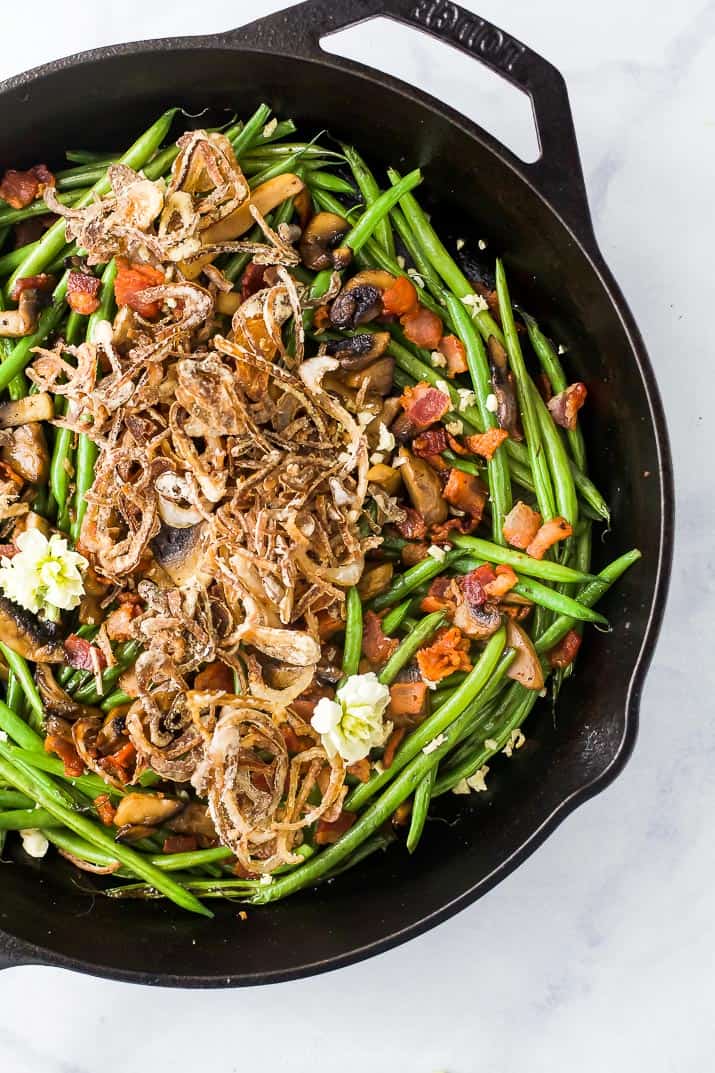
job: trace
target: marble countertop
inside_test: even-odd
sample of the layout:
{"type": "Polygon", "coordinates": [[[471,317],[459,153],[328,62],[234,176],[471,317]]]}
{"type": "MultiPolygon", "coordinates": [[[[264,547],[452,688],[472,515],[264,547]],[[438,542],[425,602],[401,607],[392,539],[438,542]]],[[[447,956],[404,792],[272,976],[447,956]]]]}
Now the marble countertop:
{"type": "MultiPolygon", "coordinates": [[[[712,304],[713,195],[715,180],[715,3],[693,0],[673,4],[612,0],[576,7],[562,0],[465,3],[539,50],[561,70],[568,82],[598,239],[643,331],[663,393],[672,436],[679,512],[676,555],[668,615],[643,696],[640,737],[633,759],[613,786],[570,816],[538,852],[479,903],[423,937],[359,966],[275,988],[203,993],[149,990],[42,968],[20,968],[0,973],[0,1068],[8,1073],[80,1073],[209,1068],[217,1073],[250,1069],[267,1043],[274,1056],[260,1068],[305,1073],[323,1069],[466,1073],[631,1073],[704,1073],[712,1068],[715,919],[712,908],[715,856],[711,826],[715,801],[715,740],[713,726],[715,593],[713,557],[715,482],[707,418],[713,413],[712,304]]],[[[74,50],[140,37],[217,31],[280,7],[282,3],[175,0],[169,5],[150,0],[94,5],[33,0],[30,33],[25,18],[5,19],[0,44],[0,78],[74,50]]],[[[436,45],[407,30],[376,34],[362,26],[339,46],[350,54],[418,83],[519,145],[528,144],[528,126],[509,93],[436,45]]]]}

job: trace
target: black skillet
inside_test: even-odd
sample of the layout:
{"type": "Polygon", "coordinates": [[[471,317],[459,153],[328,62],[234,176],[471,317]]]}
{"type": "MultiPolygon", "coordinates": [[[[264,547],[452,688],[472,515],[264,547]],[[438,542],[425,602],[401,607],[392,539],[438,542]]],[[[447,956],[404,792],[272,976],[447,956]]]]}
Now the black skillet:
{"type": "Polygon", "coordinates": [[[117,903],[92,895],[87,882],[59,858],[37,863],[21,855],[0,869],[0,965],[48,964],[135,982],[191,987],[258,984],[299,977],[358,961],[418,934],[470,904],[514,869],[576,806],[606,786],[621,771],[635,740],[641,689],[663,611],[670,565],[673,518],[672,475],[666,429],[654,377],[637,327],[594,239],[565,84],[551,64],[485,20],[443,0],[312,0],[227,34],[105,47],[49,64],[1,84],[0,167],[60,163],[66,146],[112,148],[127,143],[162,109],[177,103],[193,114],[206,107],[249,114],[262,99],[309,130],[325,128],[365,149],[374,164],[423,165],[431,207],[451,233],[488,239],[488,251],[504,255],[515,294],[569,350],[568,368],[589,387],[587,429],[593,476],[613,506],[613,528],[605,542],[595,541],[597,566],[636,544],[645,557],[602,603],[614,629],[607,634],[590,631],[575,675],[562,690],[555,719],[547,702],[530,719],[527,745],[512,762],[494,763],[489,793],[474,801],[454,797],[442,804],[442,815],[457,822],[430,822],[419,851],[412,859],[400,846],[318,890],[238,919],[238,906],[218,903],[215,921],[201,920],[159,903],[117,903]],[[381,73],[322,51],[319,40],[329,33],[379,14],[410,24],[467,53],[530,95],[542,153],[537,163],[526,165],[479,127],[426,94],[381,73]]]}

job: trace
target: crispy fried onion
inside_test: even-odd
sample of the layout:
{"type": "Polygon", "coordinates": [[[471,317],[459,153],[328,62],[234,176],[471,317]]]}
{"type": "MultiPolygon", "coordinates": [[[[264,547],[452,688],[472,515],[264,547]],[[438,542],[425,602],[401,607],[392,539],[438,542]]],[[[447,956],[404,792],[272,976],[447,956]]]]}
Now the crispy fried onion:
{"type": "MultiPolygon", "coordinates": [[[[270,711],[254,698],[226,695],[212,737],[206,748],[204,763],[197,770],[192,783],[199,793],[207,796],[210,813],[221,842],[232,850],[245,871],[251,874],[269,873],[283,863],[296,863],[300,859],[292,850],[301,842],[301,830],[321,817],[339,811],[345,793],[343,761],[338,757],[331,760],[318,743],[290,759],[280,726],[270,711]],[[322,788],[319,805],[308,802],[315,787],[322,788]],[[323,770],[329,772],[328,778],[319,781],[323,770]]],[[[300,721],[300,735],[315,739],[314,731],[300,721]]]]}

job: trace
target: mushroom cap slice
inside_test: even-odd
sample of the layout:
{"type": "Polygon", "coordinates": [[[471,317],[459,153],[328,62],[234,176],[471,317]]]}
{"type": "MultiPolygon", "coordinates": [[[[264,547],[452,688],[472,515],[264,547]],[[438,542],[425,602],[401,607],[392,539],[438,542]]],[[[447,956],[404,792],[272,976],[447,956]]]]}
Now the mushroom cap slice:
{"type": "Polygon", "coordinates": [[[44,620],[0,594],[0,641],[28,660],[39,663],[56,663],[65,661],[65,655],[61,639],[59,626],[54,623],[44,620]]]}
{"type": "Polygon", "coordinates": [[[210,580],[210,573],[204,567],[206,552],[203,539],[204,522],[184,528],[177,528],[163,524],[150,545],[156,561],[169,576],[175,585],[181,586],[194,577],[206,583],[210,580]]]}

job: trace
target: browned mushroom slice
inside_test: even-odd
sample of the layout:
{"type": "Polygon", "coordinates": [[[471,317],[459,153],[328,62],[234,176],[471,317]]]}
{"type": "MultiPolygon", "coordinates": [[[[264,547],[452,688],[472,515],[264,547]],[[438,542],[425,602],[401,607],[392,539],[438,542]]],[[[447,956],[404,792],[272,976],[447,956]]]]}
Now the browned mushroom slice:
{"type": "Polygon", "coordinates": [[[39,392],[15,401],[8,401],[0,406],[0,428],[8,428],[23,425],[29,422],[37,422],[54,419],[54,404],[52,396],[46,392],[39,392]]]}
{"type": "Polygon", "coordinates": [[[15,472],[25,480],[33,484],[45,483],[48,479],[50,459],[42,424],[32,422],[15,428],[11,434],[11,442],[4,445],[0,451],[0,458],[9,464],[15,472]]]}
{"type": "Polygon", "coordinates": [[[216,839],[216,830],[206,807],[197,802],[189,802],[181,812],[167,821],[166,825],[171,831],[181,834],[193,834],[212,839],[216,839]]]}
{"type": "Polygon", "coordinates": [[[158,534],[150,543],[156,561],[167,573],[176,586],[184,585],[189,579],[196,577],[208,579],[208,575],[202,569],[205,553],[202,537],[203,523],[185,528],[176,528],[163,524],[158,534]]]}
{"type": "Polygon", "coordinates": [[[393,571],[393,564],[389,562],[369,566],[365,569],[357,587],[361,600],[366,601],[371,599],[388,588],[392,579],[393,571]]]}
{"type": "Polygon", "coordinates": [[[399,452],[400,458],[404,458],[404,463],[399,467],[402,478],[414,507],[422,517],[428,528],[446,520],[448,513],[448,506],[442,495],[441,486],[437,473],[427,462],[415,456],[404,447],[399,452]]]}
{"type": "Polygon", "coordinates": [[[133,843],[152,836],[156,833],[155,827],[148,825],[125,825],[118,829],[115,835],[115,841],[122,843],[133,843]]]}
{"type": "Polygon", "coordinates": [[[45,708],[48,712],[71,721],[79,717],[94,712],[74,700],[57,682],[51,668],[48,664],[38,663],[35,669],[34,677],[45,708]]]}
{"type": "Polygon", "coordinates": [[[364,369],[383,355],[389,344],[390,336],[388,332],[366,332],[327,341],[326,346],[326,353],[337,359],[343,369],[353,371],[364,369]]]}
{"type": "Polygon", "coordinates": [[[28,289],[21,292],[17,309],[0,312],[0,337],[19,338],[30,334],[35,331],[40,310],[40,302],[37,291],[33,289],[28,289]]]}
{"type": "Polygon", "coordinates": [[[544,676],[541,662],[532,642],[523,628],[512,619],[508,618],[506,624],[506,642],[508,647],[514,650],[516,654],[507,671],[507,676],[517,681],[527,689],[539,691],[544,687],[544,676]]]}
{"type": "Polygon", "coordinates": [[[385,355],[363,369],[353,370],[346,378],[346,383],[351,387],[362,389],[366,387],[369,392],[382,396],[389,394],[393,386],[395,359],[390,356],[385,355]]]}
{"type": "Polygon", "coordinates": [[[519,440],[523,438],[520,425],[519,413],[515,387],[512,374],[509,369],[507,354],[505,349],[495,336],[489,336],[487,343],[488,353],[494,391],[497,401],[497,419],[500,427],[506,429],[512,439],[519,440]]]}
{"type": "Polygon", "coordinates": [[[28,660],[39,663],[54,663],[63,662],[65,658],[58,625],[48,621],[39,619],[36,615],[11,601],[4,596],[0,596],[0,641],[28,660]]]}
{"type": "Polygon", "coordinates": [[[370,467],[367,474],[367,478],[370,483],[377,485],[383,489],[388,495],[395,496],[398,492],[402,481],[400,470],[383,463],[379,463],[370,467]]]}
{"type": "Polygon", "coordinates": [[[373,320],[381,314],[382,310],[381,290],[372,285],[365,284],[348,289],[344,288],[333,301],[330,307],[330,321],[336,327],[346,329],[353,328],[373,320]]]}
{"type": "Polygon", "coordinates": [[[13,530],[13,541],[16,541],[19,534],[31,529],[36,529],[49,539],[51,532],[51,527],[48,521],[41,515],[33,511],[28,511],[27,513],[17,518],[13,530]]]}
{"type": "Polygon", "coordinates": [[[375,287],[382,291],[386,290],[395,283],[395,277],[388,272],[380,269],[365,269],[357,273],[347,281],[343,289],[346,291],[365,285],[375,287]]]}
{"type": "Polygon", "coordinates": [[[152,827],[157,826],[177,816],[184,806],[183,801],[153,793],[130,793],[121,799],[116,812],[114,820],[117,827],[144,825],[152,827]]]}
{"type": "Polygon", "coordinates": [[[315,272],[330,269],[341,270],[349,264],[351,257],[351,252],[348,248],[340,246],[340,242],[350,229],[350,223],[339,215],[327,212],[319,212],[312,218],[303,232],[299,244],[300,255],[304,265],[315,272]]]}

